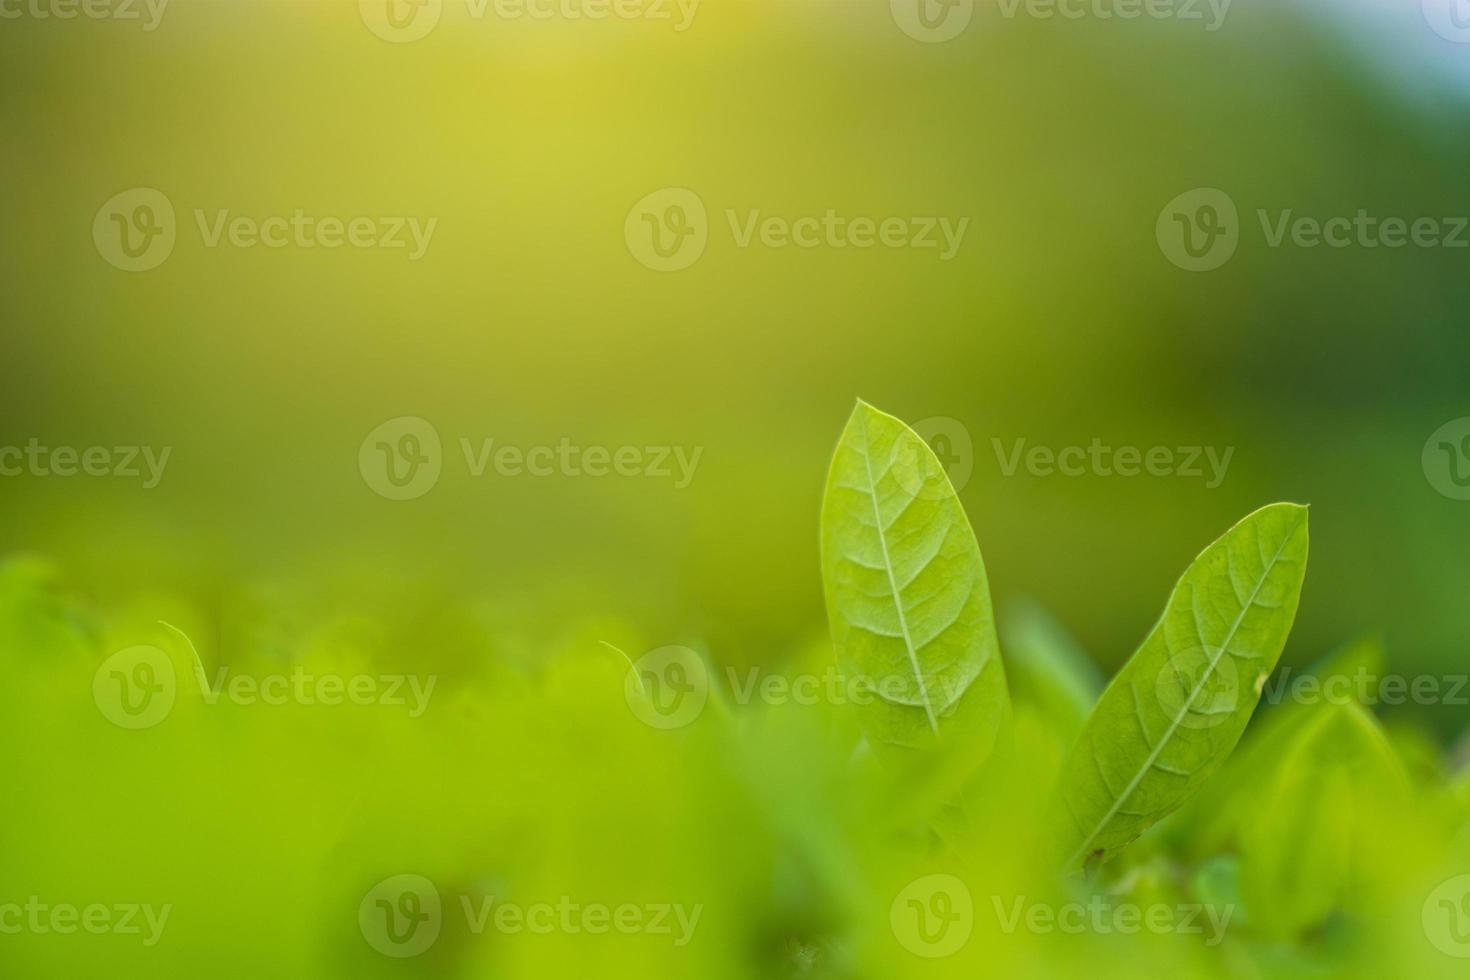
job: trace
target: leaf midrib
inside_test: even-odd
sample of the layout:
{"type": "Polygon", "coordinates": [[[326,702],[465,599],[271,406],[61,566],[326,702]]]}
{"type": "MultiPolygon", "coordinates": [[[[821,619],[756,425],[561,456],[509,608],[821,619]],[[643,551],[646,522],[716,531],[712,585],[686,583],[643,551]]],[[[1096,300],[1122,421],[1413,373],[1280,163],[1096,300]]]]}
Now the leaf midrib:
{"type": "Polygon", "coordinates": [[[883,526],[882,516],[878,503],[876,482],[872,468],[871,447],[866,420],[863,422],[863,455],[868,484],[868,493],[873,510],[875,522],[874,526],[879,540],[884,569],[887,576],[908,658],[916,680],[926,716],[932,731],[938,738],[939,730],[917,657],[917,652],[908,628],[901,595],[896,580],[883,526]]]}

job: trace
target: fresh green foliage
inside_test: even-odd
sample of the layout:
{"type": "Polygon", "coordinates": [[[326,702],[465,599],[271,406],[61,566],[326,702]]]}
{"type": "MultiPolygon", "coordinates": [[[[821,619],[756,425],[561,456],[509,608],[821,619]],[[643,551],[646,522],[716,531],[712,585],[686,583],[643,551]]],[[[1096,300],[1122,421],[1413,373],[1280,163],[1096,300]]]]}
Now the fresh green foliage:
{"type": "Polygon", "coordinates": [[[1177,584],[1161,620],[1104,693],[1065,764],[1058,792],[1057,838],[1067,871],[1080,868],[1085,861],[1107,858],[1178,807],[1208,778],[1235,746],[1282,651],[1295,616],[1307,560],[1307,510],[1301,506],[1275,505],[1250,515],[1202,553],[1177,584]]]}
{"type": "Polygon", "coordinates": [[[852,413],[831,463],[822,513],[822,559],[828,613],[838,661],[851,679],[874,695],[858,710],[868,740],[881,751],[937,749],[966,753],[978,762],[990,751],[1003,717],[1007,698],[986,573],[974,533],[943,468],[927,444],[902,422],[860,402],[852,413]]]}
{"type": "Polygon", "coordinates": [[[1306,509],[1280,504],[1248,516],[1187,568],[1158,624],[1107,685],[1080,642],[1036,603],[1012,603],[994,624],[986,574],[970,524],[934,455],[902,422],[859,404],[835,454],[821,528],[831,634],[792,642],[787,660],[744,672],[727,649],[653,642],[622,620],[588,617],[531,641],[507,628],[507,610],[480,606],[391,616],[378,609],[315,607],[277,591],[226,598],[228,633],[199,602],[148,593],[101,604],[73,600],[50,565],[25,559],[0,563],[0,653],[13,668],[0,693],[0,717],[27,739],[8,764],[9,803],[0,827],[18,846],[0,852],[0,905],[14,896],[166,902],[176,907],[164,945],[145,949],[125,936],[0,935],[5,976],[602,977],[696,976],[713,980],[1167,976],[1252,980],[1316,977],[1448,979],[1462,975],[1470,846],[1470,767],[1401,715],[1380,723],[1373,702],[1386,654],[1376,638],[1347,645],[1300,675],[1276,671],[1301,589],[1307,553],[1306,509]],[[703,912],[686,946],[657,935],[475,931],[460,910],[491,894],[521,902],[678,902],[703,912]],[[431,879],[444,899],[443,934],[424,956],[402,961],[375,952],[354,916],[374,883],[409,872],[431,879]],[[125,728],[108,706],[113,656],[142,644],[157,649],[140,684],[175,678],[173,709],[147,728],[125,728]],[[402,674],[437,685],[422,714],[384,699],[342,704],[342,691],[402,674]],[[290,690],[309,677],[308,693],[267,704],[263,694],[290,690]],[[856,689],[825,686],[838,673],[856,689]]]}

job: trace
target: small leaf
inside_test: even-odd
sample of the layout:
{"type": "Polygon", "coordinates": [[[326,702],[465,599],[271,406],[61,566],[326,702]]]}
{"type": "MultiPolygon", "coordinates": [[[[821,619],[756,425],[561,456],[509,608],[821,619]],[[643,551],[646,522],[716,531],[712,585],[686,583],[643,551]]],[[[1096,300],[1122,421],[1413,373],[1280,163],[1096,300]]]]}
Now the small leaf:
{"type": "Polygon", "coordinates": [[[822,513],[822,563],[828,615],[837,658],[848,679],[868,694],[857,708],[860,723],[876,752],[902,755],[943,746],[949,752],[962,753],[967,765],[979,765],[993,746],[1008,701],[984,566],[975,536],[939,460],[919,436],[900,421],[860,402],[849,420],[831,464],[822,513]]]}
{"type": "Polygon", "coordinates": [[[1106,689],[1063,766],[1055,809],[1056,842],[1067,872],[1107,858],[1181,805],[1232,751],[1260,697],[1261,688],[1280,655],[1296,614],[1308,551],[1307,509],[1279,503],[1248,516],[1202,553],[1180,579],[1158,624],[1106,689]]]}

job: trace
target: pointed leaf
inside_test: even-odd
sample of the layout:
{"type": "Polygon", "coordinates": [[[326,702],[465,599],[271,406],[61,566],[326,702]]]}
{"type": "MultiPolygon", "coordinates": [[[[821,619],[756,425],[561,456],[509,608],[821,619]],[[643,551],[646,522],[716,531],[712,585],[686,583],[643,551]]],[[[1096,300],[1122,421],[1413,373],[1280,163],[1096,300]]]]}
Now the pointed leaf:
{"type": "Polygon", "coordinates": [[[870,694],[856,709],[867,738],[879,753],[946,746],[978,764],[991,749],[1008,702],[985,570],[974,534],[939,460],[919,436],[900,421],[860,402],[851,417],[833,456],[822,515],[822,562],[828,615],[838,661],[849,680],[870,694]]]}
{"type": "Polygon", "coordinates": [[[1202,553],[1180,579],[1158,624],[1106,689],[1063,766],[1055,809],[1056,840],[1067,871],[1107,858],[1182,804],[1232,751],[1258,701],[1262,685],[1279,658],[1296,613],[1308,551],[1307,509],[1279,503],[1248,516],[1202,553]]]}

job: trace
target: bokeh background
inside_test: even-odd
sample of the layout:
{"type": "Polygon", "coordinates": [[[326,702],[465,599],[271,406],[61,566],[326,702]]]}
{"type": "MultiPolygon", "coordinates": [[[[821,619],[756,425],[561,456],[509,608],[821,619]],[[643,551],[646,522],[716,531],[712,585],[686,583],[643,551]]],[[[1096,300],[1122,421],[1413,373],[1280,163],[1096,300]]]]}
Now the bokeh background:
{"type": "MultiPolygon", "coordinates": [[[[0,479],[0,552],[50,561],[66,594],[110,610],[109,643],[157,642],[145,627],[169,603],[209,657],[302,644],[302,624],[329,621],[380,656],[454,680],[495,654],[607,639],[637,645],[691,644],[719,664],[775,664],[823,642],[817,524],[825,466],[855,397],[906,419],[958,419],[971,438],[973,474],[960,493],[981,543],[999,609],[1027,597],[1051,610],[1108,673],[1131,654],[1190,558],[1244,514],[1275,499],[1312,504],[1312,558],[1297,626],[1282,663],[1303,665],[1353,636],[1381,632],[1397,672],[1463,672],[1470,619],[1470,504],[1439,492],[1421,457],[1435,430],[1470,413],[1470,250],[1269,247],[1256,210],[1311,216],[1470,216],[1470,48],[1435,33],[1418,2],[1235,0],[1218,30],[1176,19],[1040,19],[982,0],[959,37],[929,44],[900,30],[887,0],[705,0],[685,32],[664,21],[475,18],[451,0],[427,37],[396,44],[374,34],[354,0],[171,0],[159,25],[24,15],[0,21],[0,297],[0,445],[173,447],[163,481],[25,475],[0,479]],[[193,213],[414,216],[439,222],[422,260],[398,250],[204,247],[193,213]],[[964,245],[950,262],[930,250],[738,247],[724,212],[969,218],[964,245]],[[694,479],[469,476],[459,438],[516,445],[679,446],[703,450],[694,479]],[[1226,479],[1004,474],[991,440],[1059,448],[1099,439],[1108,445],[1234,447],[1226,479]],[[135,186],[159,189],[177,209],[178,242],[166,262],[148,272],[121,272],[99,254],[92,221],[105,200],[135,186]],[[443,439],[443,477],[417,500],[384,500],[359,472],[359,446],[376,426],[403,415],[427,419],[443,439]],[[709,209],[709,247],[689,269],[663,273],[642,265],[624,237],[630,207],[668,186],[693,190],[709,209]],[[1239,249],[1221,268],[1196,274],[1174,266],[1155,237],[1161,208],[1199,186],[1223,189],[1239,208],[1239,249]]],[[[1393,708],[1449,741],[1468,717],[1463,706],[1393,708]]]]}

